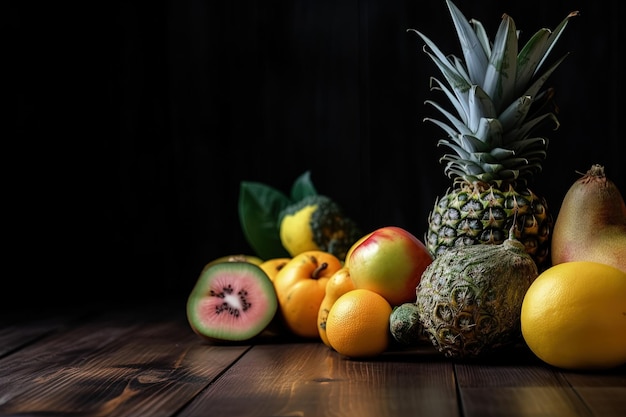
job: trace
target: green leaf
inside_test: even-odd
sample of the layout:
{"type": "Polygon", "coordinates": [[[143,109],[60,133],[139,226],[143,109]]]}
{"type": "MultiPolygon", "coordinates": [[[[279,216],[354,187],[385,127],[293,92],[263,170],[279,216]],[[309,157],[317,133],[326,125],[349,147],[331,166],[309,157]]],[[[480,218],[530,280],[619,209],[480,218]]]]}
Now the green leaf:
{"type": "Polygon", "coordinates": [[[512,88],[515,84],[516,77],[518,45],[517,44],[516,26],[512,18],[505,14],[502,18],[492,48],[492,52],[489,58],[489,62],[482,86],[487,95],[492,99],[494,106],[498,112],[503,111],[502,106],[513,99],[509,96],[513,92],[512,88]]]}
{"type": "Polygon", "coordinates": [[[483,85],[483,82],[488,64],[489,58],[486,54],[484,47],[484,40],[480,40],[477,34],[467,18],[463,14],[453,2],[447,0],[448,7],[455,26],[466,64],[473,84],[483,85]]]}
{"type": "Polygon", "coordinates": [[[281,257],[290,257],[280,240],[279,227],[277,220],[280,212],[293,202],[285,194],[263,183],[243,181],[240,185],[239,202],[238,207],[240,223],[245,237],[257,256],[264,260],[281,257]]]}
{"type": "Polygon", "coordinates": [[[313,184],[310,175],[310,171],[306,171],[296,179],[292,186],[290,195],[293,202],[297,202],[301,200],[305,197],[318,194],[316,189],[313,184]]]}

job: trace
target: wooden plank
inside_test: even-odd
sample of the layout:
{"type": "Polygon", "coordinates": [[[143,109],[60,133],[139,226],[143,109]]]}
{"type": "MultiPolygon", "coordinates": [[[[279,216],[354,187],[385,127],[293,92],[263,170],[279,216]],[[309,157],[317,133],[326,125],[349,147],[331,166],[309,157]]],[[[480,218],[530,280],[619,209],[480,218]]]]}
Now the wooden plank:
{"type": "Polygon", "coordinates": [[[189,327],[185,319],[179,315],[147,321],[131,316],[122,317],[118,316],[90,322],[43,340],[0,361],[0,415],[49,415],[63,415],[100,416],[105,415],[128,416],[171,416],[244,353],[249,346],[214,346],[202,341],[189,327]]]}
{"type": "Polygon", "coordinates": [[[0,318],[0,358],[4,357],[17,350],[59,329],[71,321],[73,317],[65,315],[56,315],[36,317],[31,316],[27,317],[23,316],[12,316],[5,315],[0,318]]]}
{"type": "Polygon", "coordinates": [[[203,341],[190,330],[183,309],[179,306],[124,310],[63,323],[57,328],[55,323],[60,316],[51,317],[50,325],[42,318],[23,323],[23,336],[18,327],[12,330],[0,329],[0,340],[27,340],[0,358],[0,415],[163,416],[191,416],[346,415],[371,416],[424,415],[441,417],[538,416],[589,416],[610,417],[623,416],[626,408],[626,366],[603,372],[580,372],[562,371],[542,363],[527,350],[519,347],[479,361],[453,361],[442,357],[430,347],[388,352],[372,360],[348,360],[318,342],[307,342],[284,336],[265,335],[249,344],[214,344],[203,341]]]}
{"type": "Polygon", "coordinates": [[[499,416],[515,417],[534,416],[569,417],[594,415],[558,371],[541,362],[525,349],[519,347],[478,362],[460,362],[455,365],[455,369],[464,417],[482,417],[499,416]]]}
{"type": "Polygon", "coordinates": [[[430,355],[406,354],[390,352],[372,360],[348,360],[320,343],[287,343],[278,345],[256,345],[182,411],[180,417],[216,415],[239,416],[344,416],[377,417],[406,415],[459,416],[452,365],[446,361],[433,359],[430,355]]]}
{"type": "Polygon", "coordinates": [[[563,371],[563,375],[596,416],[607,417],[624,417],[626,414],[626,365],[606,371],[582,372],[563,371]]]}

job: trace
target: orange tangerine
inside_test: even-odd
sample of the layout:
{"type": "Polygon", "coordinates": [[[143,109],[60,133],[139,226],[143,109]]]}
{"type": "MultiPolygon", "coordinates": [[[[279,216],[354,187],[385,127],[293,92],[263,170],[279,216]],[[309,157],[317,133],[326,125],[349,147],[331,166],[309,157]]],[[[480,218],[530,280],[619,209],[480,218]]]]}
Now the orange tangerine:
{"type": "Polygon", "coordinates": [[[388,347],[390,340],[389,321],[392,310],[391,306],[385,298],[376,292],[365,289],[354,289],[343,294],[334,302],[328,314],[326,326],[326,336],[331,347],[339,353],[348,357],[357,358],[374,357],[384,352],[388,347]]]}

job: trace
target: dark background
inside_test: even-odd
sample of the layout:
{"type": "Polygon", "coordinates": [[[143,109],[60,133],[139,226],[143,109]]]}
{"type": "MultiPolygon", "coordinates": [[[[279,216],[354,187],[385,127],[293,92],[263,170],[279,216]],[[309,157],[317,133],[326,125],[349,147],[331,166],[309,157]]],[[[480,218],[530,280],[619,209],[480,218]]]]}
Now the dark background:
{"type": "MultiPolygon", "coordinates": [[[[5,134],[5,256],[8,261],[1,292],[3,307],[29,304],[47,306],[99,302],[111,303],[187,296],[204,264],[218,256],[252,252],[243,236],[236,213],[239,185],[242,180],[263,182],[287,193],[294,179],[308,169],[318,191],[335,199],[366,231],[386,225],[400,225],[422,238],[427,226],[427,216],[436,197],[444,193],[449,184],[438,161],[444,150],[435,146],[444,133],[421,119],[439,114],[423,103],[427,98],[446,102],[443,96],[428,91],[430,76],[442,77],[422,50],[423,42],[407,28],[419,29],[433,39],[445,53],[461,54],[444,0],[414,1],[361,0],[341,1],[189,1],[79,2],[75,4],[4,2],[4,25],[8,30],[4,60],[8,105],[5,134]]],[[[568,186],[593,163],[601,163],[624,194],[626,187],[622,134],[624,86],[621,63],[624,50],[623,3],[570,1],[457,1],[465,16],[483,21],[492,40],[503,12],[513,17],[524,41],[540,27],[554,28],[573,9],[582,13],[571,21],[552,56],[572,52],[545,85],[555,88],[561,128],[546,133],[550,139],[549,155],[532,188],[546,197],[555,215],[568,186]]]]}

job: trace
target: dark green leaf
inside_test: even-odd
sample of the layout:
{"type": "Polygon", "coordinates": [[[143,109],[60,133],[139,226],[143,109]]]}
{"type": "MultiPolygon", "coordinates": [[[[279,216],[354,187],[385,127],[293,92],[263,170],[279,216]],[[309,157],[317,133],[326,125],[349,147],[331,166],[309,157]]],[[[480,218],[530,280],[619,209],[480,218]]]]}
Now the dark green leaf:
{"type": "Polygon", "coordinates": [[[243,181],[240,186],[238,210],[240,223],[245,237],[257,256],[264,260],[280,257],[290,257],[280,240],[278,218],[280,212],[292,202],[284,193],[262,183],[243,181]]]}
{"type": "Polygon", "coordinates": [[[310,171],[306,171],[296,179],[292,186],[291,191],[291,199],[293,202],[297,202],[301,200],[305,197],[318,194],[314,186],[310,177],[310,171]]]}

